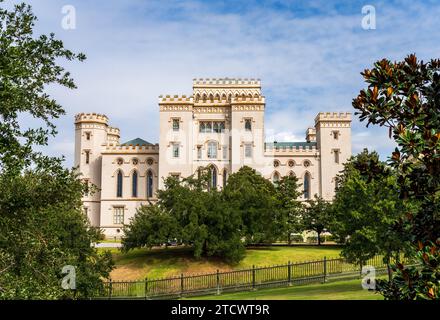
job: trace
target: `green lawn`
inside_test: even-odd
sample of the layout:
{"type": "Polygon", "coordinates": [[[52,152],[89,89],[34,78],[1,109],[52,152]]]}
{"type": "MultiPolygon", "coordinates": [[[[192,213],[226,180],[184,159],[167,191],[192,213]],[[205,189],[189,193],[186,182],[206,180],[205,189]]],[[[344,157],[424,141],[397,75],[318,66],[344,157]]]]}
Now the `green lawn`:
{"type": "Polygon", "coordinates": [[[195,297],[190,299],[203,300],[276,300],[383,300],[382,296],[376,293],[362,289],[360,279],[333,282],[322,284],[317,284],[298,286],[269,289],[263,289],[255,291],[246,291],[244,292],[205,296],[201,297],[195,297]]]}
{"type": "Polygon", "coordinates": [[[246,256],[239,264],[233,265],[227,264],[220,260],[215,258],[208,258],[204,257],[199,259],[193,258],[190,248],[175,247],[147,250],[149,249],[136,249],[124,254],[117,249],[100,249],[100,251],[107,250],[112,252],[116,265],[116,269],[112,271],[111,276],[113,280],[138,280],[143,279],[148,276],[149,279],[179,275],[182,273],[190,274],[214,272],[218,269],[221,271],[229,271],[235,269],[249,268],[253,265],[258,266],[266,266],[278,264],[286,264],[289,260],[293,262],[320,260],[325,256],[329,258],[334,258],[339,257],[340,247],[336,246],[294,246],[292,247],[265,247],[251,248],[246,251],[246,256]]]}

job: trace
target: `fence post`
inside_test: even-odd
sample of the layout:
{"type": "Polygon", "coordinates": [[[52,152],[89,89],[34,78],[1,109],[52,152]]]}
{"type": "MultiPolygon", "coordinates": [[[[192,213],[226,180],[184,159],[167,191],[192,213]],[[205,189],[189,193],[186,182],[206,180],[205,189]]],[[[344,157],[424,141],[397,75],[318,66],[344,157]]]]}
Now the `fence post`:
{"type": "Polygon", "coordinates": [[[183,295],[184,291],[184,277],[182,272],[181,275],[181,282],[180,280],[181,284],[181,295],[183,295]]]}
{"type": "Polygon", "coordinates": [[[255,274],[255,265],[253,265],[252,270],[252,289],[255,290],[256,283],[255,274]]]}
{"type": "Polygon", "coordinates": [[[323,263],[324,265],[324,282],[328,281],[327,280],[327,259],[325,255],[324,257],[323,263]]]}
{"type": "Polygon", "coordinates": [[[145,299],[147,299],[148,295],[148,279],[149,278],[145,277],[145,299]]]}
{"type": "Polygon", "coordinates": [[[112,296],[112,280],[110,277],[109,282],[109,300],[111,300],[112,296]]]}
{"type": "Polygon", "coordinates": [[[291,286],[292,284],[292,275],[291,273],[292,269],[291,271],[292,267],[290,259],[288,262],[288,285],[291,286]]]}
{"type": "Polygon", "coordinates": [[[217,295],[220,295],[220,280],[219,269],[217,269],[217,280],[216,278],[217,282],[217,295]]]}

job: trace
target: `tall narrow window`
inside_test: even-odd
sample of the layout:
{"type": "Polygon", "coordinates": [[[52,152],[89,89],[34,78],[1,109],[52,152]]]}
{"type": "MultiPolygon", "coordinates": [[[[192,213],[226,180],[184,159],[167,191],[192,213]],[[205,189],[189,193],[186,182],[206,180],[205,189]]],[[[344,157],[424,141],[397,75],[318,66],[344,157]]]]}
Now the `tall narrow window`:
{"type": "Polygon", "coordinates": [[[171,146],[173,147],[172,152],[173,152],[173,156],[174,158],[178,158],[179,156],[179,144],[177,143],[175,143],[171,146]]]}
{"type": "Polygon", "coordinates": [[[90,152],[89,150],[85,150],[85,163],[88,164],[90,163],[90,152]]]}
{"type": "Polygon", "coordinates": [[[86,132],[85,134],[86,136],[86,140],[90,140],[91,136],[91,133],[90,132],[86,132]]]}
{"type": "Polygon", "coordinates": [[[173,131],[179,131],[180,127],[180,120],[178,119],[173,119],[173,131]]]}
{"type": "Polygon", "coordinates": [[[116,224],[123,224],[124,222],[124,207],[114,207],[113,218],[113,223],[116,224]]]}
{"type": "Polygon", "coordinates": [[[89,196],[89,180],[87,179],[84,180],[85,188],[84,192],[85,196],[89,196]]]}
{"type": "Polygon", "coordinates": [[[153,197],[153,173],[149,170],[147,173],[147,198],[149,198],[153,197]]]}
{"type": "Polygon", "coordinates": [[[280,179],[279,173],[277,172],[276,171],[273,175],[273,182],[274,184],[278,184],[278,183],[280,179]]]}
{"type": "Polygon", "coordinates": [[[213,125],[213,132],[218,133],[220,132],[220,126],[219,122],[214,122],[213,125]]]}
{"type": "Polygon", "coordinates": [[[251,158],[252,156],[252,144],[245,144],[245,158],[251,158]]]}
{"type": "Polygon", "coordinates": [[[197,146],[197,159],[200,159],[198,160],[202,159],[202,148],[201,146],[197,146]]]}
{"type": "Polygon", "coordinates": [[[245,130],[248,131],[252,131],[252,120],[250,119],[245,119],[245,130]]]}
{"type": "Polygon", "coordinates": [[[208,145],[208,151],[207,155],[209,159],[216,159],[217,157],[217,143],[215,142],[209,142],[208,145]]]}
{"type": "Polygon", "coordinates": [[[217,171],[215,167],[213,166],[211,166],[210,169],[210,178],[209,189],[214,188],[214,190],[217,186],[217,171]]]}
{"type": "Polygon", "coordinates": [[[339,149],[335,149],[334,152],[334,159],[335,163],[339,164],[339,149]]]}
{"type": "Polygon", "coordinates": [[[117,176],[117,197],[122,197],[123,191],[123,176],[122,171],[118,171],[117,176]]]}
{"type": "Polygon", "coordinates": [[[227,171],[225,168],[223,171],[223,188],[227,187],[226,186],[227,180],[227,171]]]}
{"type": "Polygon", "coordinates": [[[137,171],[134,171],[132,177],[132,197],[137,197],[138,195],[138,176],[137,171]]]}
{"type": "Polygon", "coordinates": [[[304,189],[304,198],[306,199],[310,199],[310,175],[307,171],[304,176],[304,181],[303,185],[304,189]]]}
{"type": "Polygon", "coordinates": [[[227,146],[223,146],[222,148],[223,154],[223,158],[225,161],[228,157],[227,155],[228,153],[228,148],[227,146]]]}

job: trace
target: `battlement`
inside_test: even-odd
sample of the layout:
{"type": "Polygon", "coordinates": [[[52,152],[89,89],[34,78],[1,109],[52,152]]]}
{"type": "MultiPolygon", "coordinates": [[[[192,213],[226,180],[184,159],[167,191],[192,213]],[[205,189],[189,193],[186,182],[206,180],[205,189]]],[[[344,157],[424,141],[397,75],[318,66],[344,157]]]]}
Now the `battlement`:
{"type": "Polygon", "coordinates": [[[232,103],[247,103],[245,102],[254,103],[265,103],[265,97],[260,95],[260,96],[253,97],[255,96],[241,96],[233,97],[232,99],[232,103]]]}
{"type": "Polygon", "coordinates": [[[316,140],[316,129],[314,128],[309,127],[308,129],[307,127],[306,134],[306,141],[309,142],[315,142],[316,140]]]}
{"type": "Polygon", "coordinates": [[[105,147],[105,149],[103,153],[154,153],[159,152],[159,144],[150,145],[142,144],[144,145],[139,144],[133,145],[134,144],[126,145],[119,145],[112,143],[107,143],[105,147]]]}
{"type": "Polygon", "coordinates": [[[243,86],[261,88],[261,80],[259,79],[250,78],[250,79],[246,78],[242,79],[243,78],[201,78],[197,79],[193,79],[193,88],[202,87],[235,87],[233,86],[243,87],[243,86]]]}
{"type": "Polygon", "coordinates": [[[317,146],[316,142],[275,142],[271,143],[267,141],[264,146],[265,148],[265,155],[269,154],[290,153],[294,152],[299,153],[305,153],[309,152],[314,153],[317,151],[317,146]]]}
{"type": "Polygon", "coordinates": [[[160,95],[159,98],[159,104],[168,103],[177,104],[175,103],[188,104],[192,104],[193,102],[193,96],[188,96],[184,95],[178,96],[180,95],[173,95],[175,96],[168,95],[162,96],[164,95],[160,95]]]}
{"type": "Polygon", "coordinates": [[[88,122],[93,122],[107,124],[108,122],[108,118],[107,116],[103,114],[93,113],[80,113],[76,115],[75,116],[75,123],[88,122]]]}
{"type": "Polygon", "coordinates": [[[315,123],[317,123],[321,121],[351,121],[351,113],[349,112],[319,112],[315,119],[315,123]]]}
{"type": "Polygon", "coordinates": [[[107,134],[110,135],[118,136],[119,138],[120,134],[120,129],[118,128],[112,127],[108,127],[107,130],[107,134]]]}

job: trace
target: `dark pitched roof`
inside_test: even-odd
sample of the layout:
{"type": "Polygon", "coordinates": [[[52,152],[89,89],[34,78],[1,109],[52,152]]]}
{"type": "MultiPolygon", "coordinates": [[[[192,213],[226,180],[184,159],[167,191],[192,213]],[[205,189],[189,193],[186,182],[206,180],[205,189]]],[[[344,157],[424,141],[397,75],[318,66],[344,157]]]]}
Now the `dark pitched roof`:
{"type": "Polygon", "coordinates": [[[125,146],[132,145],[152,145],[152,143],[146,141],[140,138],[136,138],[136,139],[131,140],[121,144],[121,145],[125,146]]]}
{"type": "Polygon", "coordinates": [[[317,143],[315,142],[267,142],[269,143],[265,143],[265,149],[271,149],[275,148],[280,149],[294,149],[305,148],[307,147],[311,149],[314,145],[316,148],[317,143]]]}

